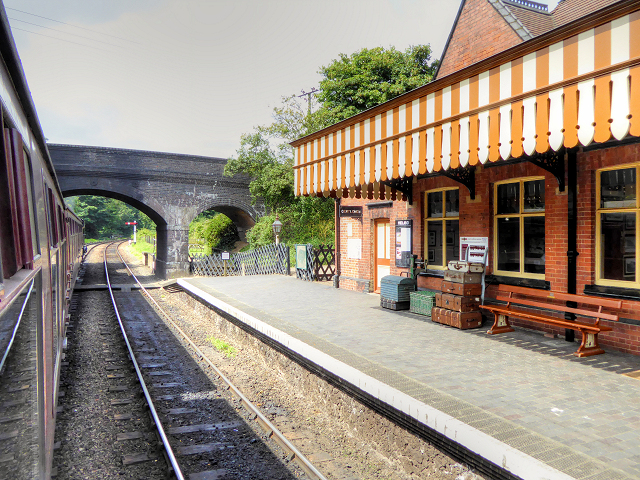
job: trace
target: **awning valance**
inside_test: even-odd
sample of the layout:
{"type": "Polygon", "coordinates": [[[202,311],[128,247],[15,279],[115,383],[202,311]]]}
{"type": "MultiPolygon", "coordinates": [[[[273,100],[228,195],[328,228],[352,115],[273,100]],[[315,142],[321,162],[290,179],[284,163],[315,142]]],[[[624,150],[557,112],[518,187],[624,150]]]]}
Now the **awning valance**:
{"type": "Polygon", "coordinates": [[[615,139],[621,140],[629,135],[640,136],[640,11],[636,10],[579,33],[568,28],[570,36],[486,70],[471,69],[474,73],[463,79],[453,75],[423,87],[401,97],[402,103],[393,101],[292,143],[295,149],[295,190],[297,195],[318,195],[354,187],[378,190],[401,178],[540,153],[615,139]],[[447,85],[447,78],[457,80],[447,85]]]}

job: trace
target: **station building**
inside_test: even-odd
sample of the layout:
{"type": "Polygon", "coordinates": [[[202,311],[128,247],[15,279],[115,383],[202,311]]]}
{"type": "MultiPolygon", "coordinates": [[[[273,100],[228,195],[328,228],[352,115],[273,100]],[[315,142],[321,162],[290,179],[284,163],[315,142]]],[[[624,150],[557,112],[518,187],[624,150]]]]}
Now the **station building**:
{"type": "MultiPolygon", "coordinates": [[[[640,161],[640,0],[561,0],[552,12],[544,5],[524,0],[462,0],[434,82],[294,142],[295,194],[336,198],[336,242],[340,288],[377,293],[382,276],[407,272],[410,254],[424,260],[427,268],[418,277],[418,287],[439,290],[448,261],[464,257],[471,246],[487,249],[487,298],[499,283],[624,300],[619,322],[606,323],[614,330],[600,336],[601,345],[640,355],[640,220],[640,198],[636,190],[640,161]]],[[[515,320],[516,325],[558,333],[552,327],[515,320]]]]}

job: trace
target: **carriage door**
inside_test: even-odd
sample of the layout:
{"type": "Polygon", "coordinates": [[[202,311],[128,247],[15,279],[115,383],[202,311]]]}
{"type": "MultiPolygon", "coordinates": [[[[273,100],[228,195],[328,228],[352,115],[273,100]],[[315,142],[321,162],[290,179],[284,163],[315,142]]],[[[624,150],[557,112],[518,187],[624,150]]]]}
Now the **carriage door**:
{"type": "Polygon", "coordinates": [[[390,238],[390,223],[389,219],[380,219],[375,221],[375,257],[374,255],[375,261],[374,270],[375,292],[380,292],[381,278],[390,274],[390,249],[391,245],[390,238]]]}

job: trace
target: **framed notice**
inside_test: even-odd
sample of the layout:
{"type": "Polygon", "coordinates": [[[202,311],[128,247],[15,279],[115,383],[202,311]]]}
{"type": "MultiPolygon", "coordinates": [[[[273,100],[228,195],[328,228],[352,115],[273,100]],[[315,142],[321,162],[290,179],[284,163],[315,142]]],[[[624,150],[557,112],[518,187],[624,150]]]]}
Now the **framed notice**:
{"type": "Polygon", "coordinates": [[[223,251],[221,254],[221,259],[224,260],[230,260],[230,252],[227,251],[223,251]]]}
{"type": "Polygon", "coordinates": [[[488,237],[460,237],[460,260],[465,261],[466,260],[470,262],[487,264],[486,263],[488,256],[488,248],[489,244],[488,237]]]}
{"type": "Polygon", "coordinates": [[[396,267],[405,268],[411,267],[410,266],[412,251],[412,225],[413,221],[409,219],[403,220],[396,220],[395,226],[396,238],[396,254],[395,263],[396,267]]]}

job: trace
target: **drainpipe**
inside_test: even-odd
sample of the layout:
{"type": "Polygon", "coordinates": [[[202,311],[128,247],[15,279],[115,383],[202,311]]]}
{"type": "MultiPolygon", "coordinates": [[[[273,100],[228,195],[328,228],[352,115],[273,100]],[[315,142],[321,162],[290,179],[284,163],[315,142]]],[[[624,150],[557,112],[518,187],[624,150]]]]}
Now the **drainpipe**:
{"type": "MultiPolygon", "coordinates": [[[[568,191],[567,234],[568,235],[567,252],[568,261],[567,268],[567,293],[576,294],[577,284],[577,257],[579,254],[577,250],[577,179],[577,148],[568,149],[567,155],[568,191]]],[[[575,331],[570,329],[565,329],[565,341],[574,342],[575,331]]],[[[567,312],[564,317],[570,320],[575,320],[575,315],[567,312]]],[[[567,307],[577,308],[576,302],[567,302],[567,307]]]]}
{"type": "Polygon", "coordinates": [[[335,288],[339,288],[340,266],[340,208],[341,198],[339,197],[335,199],[335,243],[334,241],[335,249],[335,264],[336,268],[335,273],[333,280],[333,285],[335,288]]]}

